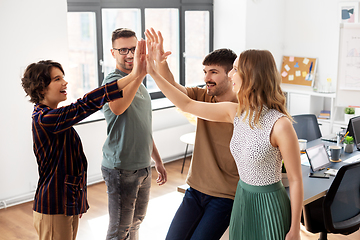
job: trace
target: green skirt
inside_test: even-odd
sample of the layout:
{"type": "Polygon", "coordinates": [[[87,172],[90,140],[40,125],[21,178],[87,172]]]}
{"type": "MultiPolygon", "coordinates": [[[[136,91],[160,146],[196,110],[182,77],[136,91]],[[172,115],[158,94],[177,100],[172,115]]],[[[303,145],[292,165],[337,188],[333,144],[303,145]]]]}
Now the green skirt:
{"type": "Polygon", "coordinates": [[[229,231],[229,240],[284,240],[287,232],[289,231],[291,223],[291,215],[290,200],[284,187],[280,181],[271,185],[261,186],[255,186],[247,184],[240,180],[239,180],[232,210],[229,231]]]}

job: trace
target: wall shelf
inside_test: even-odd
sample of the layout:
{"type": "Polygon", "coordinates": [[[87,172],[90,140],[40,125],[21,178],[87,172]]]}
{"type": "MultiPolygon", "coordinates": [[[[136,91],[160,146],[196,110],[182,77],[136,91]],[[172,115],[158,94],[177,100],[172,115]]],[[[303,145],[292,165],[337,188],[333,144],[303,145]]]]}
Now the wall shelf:
{"type": "Polygon", "coordinates": [[[333,124],[335,119],[336,113],[335,103],[336,93],[326,93],[318,92],[314,91],[312,87],[291,85],[289,84],[281,84],[282,91],[286,93],[287,101],[287,108],[290,114],[290,115],[307,114],[311,113],[317,116],[319,115],[321,110],[330,110],[330,119],[318,119],[319,124],[322,135],[327,135],[333,132],[333,124]]]}

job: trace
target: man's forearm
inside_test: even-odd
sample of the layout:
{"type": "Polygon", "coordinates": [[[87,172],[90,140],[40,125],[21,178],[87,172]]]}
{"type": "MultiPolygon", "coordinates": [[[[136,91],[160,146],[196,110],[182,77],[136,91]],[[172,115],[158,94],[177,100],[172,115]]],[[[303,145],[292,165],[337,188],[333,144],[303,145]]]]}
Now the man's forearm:
{"type": "Polygon", "coordinates": [[[187,91],[185,87],[175,81],[174,77],[172,73],[169,68],[167,61],[163,61],[162,63],[157,63],[157,69],[160,75],[164,78],[170,83],[177,88],[186,94],[187,94],[187,91]]]}

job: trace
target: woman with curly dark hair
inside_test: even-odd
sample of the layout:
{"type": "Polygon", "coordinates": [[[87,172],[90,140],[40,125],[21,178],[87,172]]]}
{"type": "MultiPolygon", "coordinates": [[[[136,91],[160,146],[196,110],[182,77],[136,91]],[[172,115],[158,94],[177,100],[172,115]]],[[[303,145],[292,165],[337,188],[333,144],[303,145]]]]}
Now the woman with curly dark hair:
{"type": "Polygon", "coordinates": [[[39,179],[34,199],[33,214],[34,225],[40,239],[76,239],[79,217],[89,209],[87,201],[87,187],[86,183],[87,163],[79,136],[72,126],[98,110],[107,102],[115,100],[122,97],[122,89],[129,83],[133,81],[142,81],[146,74],[145,61],[145,44],[142,39],[137,45],[134,58],[134,69],[128,76],[104,85],[90,92],[70,105],[58,107],[59,103],[67,99],[67,83],[64,78],[64,71],[61,64],[48,60],[30,64],[26,69],[22,79],[22,85],[31,102],[35,104],[34,110],[32,114],[33,149],[38,165],[39,179]]]}

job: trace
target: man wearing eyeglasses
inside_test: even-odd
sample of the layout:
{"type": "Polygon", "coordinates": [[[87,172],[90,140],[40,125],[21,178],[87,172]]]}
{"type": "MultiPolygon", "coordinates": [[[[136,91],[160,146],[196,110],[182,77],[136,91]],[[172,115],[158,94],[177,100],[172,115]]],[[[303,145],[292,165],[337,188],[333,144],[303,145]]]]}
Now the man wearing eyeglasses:
{"type": "MultiPolygon", "coordinates": [[[[107,104],[103,108],[105,117],[107,124],[107,137],[103,147],[102,174],[107,186],[108,198],[109,224],[106,239],[126,239],[135,240],[139,239],[138,232],[141,223],[145,216],[149,198],[151,182],[151,157],[155,162],[155,167],[158,174],[157,183],[162,186],[167,180],[167,174],[152,137],[152,109],[150,96],[142,82],[143,79],[137,79],[123,89],[123,98],[107,104]]],[[[121,28],[115,30],[112,34],[112,47],[111,52],[116,62],[116,69],[104,79],[103,85],[116,79],[120,79],[131,73],[133,66],[134,55],[137,39],[135,34],[132,30],[121,28]]]]}

